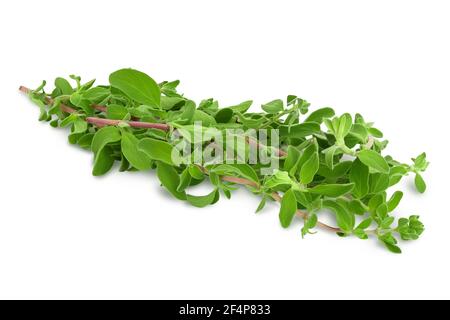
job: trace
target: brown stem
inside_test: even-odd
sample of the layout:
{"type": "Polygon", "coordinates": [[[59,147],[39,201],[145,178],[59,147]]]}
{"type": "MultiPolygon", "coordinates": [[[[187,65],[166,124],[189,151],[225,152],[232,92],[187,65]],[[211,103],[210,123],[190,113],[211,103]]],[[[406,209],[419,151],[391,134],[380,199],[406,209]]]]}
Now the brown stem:
{"type": "MultiPolygon", "coordinates": [[[[60,108],[61,110],[67,113],[74,113],[77,111],[76,110],[66,105],[62,104],[61,103],[60,108]]],[[[108,107],[94,104],[92,107],[97,110],[102,112],[106,112],[108,107]]],[[[20,91],[26,94],[29,94],[32,90],[26,87],[20,85],[19,90],[20,91]]],[[[46,102],[51,105],[54,101],[53,99],[47,96],[46,98],[46,102]]]]}
{"type": "MultiPolygon", "coordinates": [[[[111,125],[117,125],[121,123],[126,123],[132,127],[139,128],[151,128],[166,131],[170,131],[170,125],[162,123],[152,123],[137,121],[126,121],[109,119],[94,117],[87,117],[85,122],[101,127],[111,125]]],[[[237,184],[249,186],[253,187],[257,189],[261,187],[256,182],[243,178],[228,176],[222,176],[221,180],[237,184]]],[[[316,225],[330,231],[337,232],[342,231],[338,228],[332,227],[319,221],[316,225]]],[[[74,113],[78,111],[66,105],[62,104],[60,106],[62,111],[69,113],[74,113]]],[[[254,145],[260,148],[264,145],[250,138],[247,140],[250,145],[254,145]]],[[[106,106],[96,105],[92,105],[93,108],[106,113],[107,110],[106,106]]],[[[271,195],[274,200],[281,202],[282,198],[277,192],[273,192],[271,195]]],[[[19,90],[27,95],[32,91],[28,88],[20,85],[19,90]]],[[[307,218],[307,213],[297,210],[297,216],[303,219],[307,218]]],[[[285,156],[288,154],[281,149],[277,149],[278,156],[285,156]]],[[[54,100],[49,97],[45,97],[48,104],[52,104],[54,100]]],[[[204,173],[208,173],[205,168],[201,167],[204,173]]]]}
{"type": "Polygon", "coordinates": [[[87,117],[86,120],[89,123],[101,127],[110,125],[114,126],[119,124],[121,123],[125,123],[132,127],[138,128],[155,129],[166,131],[170,130],[170,126],[166,124],[160,123],[152,123],[136,121],[127,121],[108,119],[101,118],[95,117],[87,117]]]}
{"type": "MultiPolygon", "coordinates": [[[[256,146],[257,148],[261,148],[266,147],[258,141],[250,137],[247,138],[247,143],[251,146],[256,146]]],[[[287,151],[286,153],[285,151],[280,149],[276,149],[277,155],[277,156],[282,157],[287,155],[287,151]]]]}
{"type": "MultiPolygon", "coordinates": [[[[157,129],[165,131],[169,131],[170,127],[169,125],[161,123],[153,123],[134,121],[126,121],[107,119],[95,117],[87,117],[86,120],[87,122],[97,126],[103,127],[109,125],[117,125],[122,122],[126,123],[132,127],[139,128],[150,128],[157,129]]],[[[78,111],[73,108],[63,104],[61,104],[60,107],[61,110],[67,113],[75,113],[78,111]]],[[[104,112],[106,111],[106,106],[92,105],[94,109],[104,112]]],[[[28,95],[31,91],[30,89],[23,86],[20,86],[19,90],[28,95]]],[[[52,104],[54,100],[48,97],[47,96],[46,100],[48,104],[52,104]]]]}
{"type": "Polygon", "coordinates": [[[242,178],[230,176],[222,176],[221,179],[225,181],[242,185],[250,186],[255,188],[259,188],[259,186],[256,182],[252,181],[242,178]]]}

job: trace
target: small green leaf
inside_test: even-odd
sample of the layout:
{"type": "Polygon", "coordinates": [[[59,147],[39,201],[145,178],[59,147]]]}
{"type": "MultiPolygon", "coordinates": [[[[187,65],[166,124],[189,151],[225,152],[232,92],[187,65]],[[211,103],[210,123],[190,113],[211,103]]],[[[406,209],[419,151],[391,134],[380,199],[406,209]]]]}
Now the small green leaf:
{"type": "Polygon", "coordinates": [[[88,126],[87,122],[82,119],[78,117],[74,122],[73,125],[71,134],[78,134],[86,132],[87,128],[88,130],[88,126]]]}
{"type": "Polygon", "coordinates": [[[268,189],[272,189],[281,185],[290,185],[294,184],[294,182],[286,171],[277,171],[274,175],[269,178],[264,184],[264,187],[268,189]]]}
{"type": "Polygon", "coordinates": [[[291,169],[295,169],[296,164],[297,164],[299,159],[301,155],[299,151],[294,147],[289,145],[287,149],[287,156],[284,163],[284,170],[289,172],[291,169]]]}
{"type": "Polygon", "coordinates": [[[349,176],[350,182],[355,184],[354,190],[353,188],[353,193],[357,198],[361,198],[367,195],[369,191],[369,168],[365,165],[357,158],[353,163],[349,176]]]}
{"type": "Polygon", "coordinates": [[[160,89],[156,82],[150,77],[144,73],[133,69],[121,69],[111,74],[109,78],[111,86],[121,91],[130,98],[139,103],[157,107],[160,105],[160,89]]]}
{"type": "Polygon", "coordinates": [[[195,110],[193,120],[195,122],[200,122],[202,126],[206,127],[210,127],[215,125],[216,124],[216,120],[213,117],[206,113],[200,110],[195,110]]]}
{"type": "Polygon", "coordinates": [[[305,122],[303,123],[289,126],[285,126],[283,125],[279,127],[279,133],[281,137],[297,138],[298,139],[302,138],[318,133],[320,133],[320,126],[318,123],[314,122],[305,122]]]}
{"type": "Polygon", "coordinates": [[[262,109],[267,113],[272,114],[276,114],[282,111],[283,111],[283,101],[279,99],[272,101],[263,105],[262,104],[262,109]]]}
{"type": "Polygon", "coordinates": [[[350,114],[346,113],[339,118],[339,123],[338,128],[336,132],[336,137],[338,140],[343,139],[348,135],[352,127],[352,118],[350,114]]]}
{"type": "Polygon", "coordinates": [[[120,131],[117,127],[111,126],[107,126],[100,129],[96,132],[94,137],[92,141],[91,149],[94,153],[95,154],[104,148],[107,144],[111,143],[118,142],[121,140],[121,135],[120,131]]]}
{"type": "Polygon", "coordinates": [[[279,214],[279,217],[281,224],[283,228],[288,228],[290,225],[294,217],[297,210],[297,202],[294,193],[292,189],[289,189],[284,195],[281,202],[281,206],[279,214]]]}
{"type": "Polygon", "coordinates": [[[395,220],[395,218],[394,217],[390,217],[388,216],[389,217],[385,217],[380,224],[380,228],[383,229],[389,229],[391,225],[392,225],[395,220]]]}
{"type": "Polygon", "coordinates": [[[334,110],[331,108],[325,107],[327,108],[322,108],[315,111],[310,114],[305,121],[306,122],[315,122],[321,124],[323,121],[323,119],[330,118],[334,116],[335,114],[334,110]]]}
{"type": "Polygon", "coordinates": [[[123,120],[128,114],[128,109],[125,107],[120,105],[114,104],[112,104],[107,107],[107,118],[117,120],[123,120]]]}
{"type": "Polygon", "coordinates": [[[395,210],[399,204],[403,196],[403,192],[399,191],[396,191],[391,197],[387,204],[388,206],[388,212],[391,212],[395,210]]]}
{"type": "Polygon", "coordinates": [[[110,90],[106,88],[102,87],[95,87],[90,89],[83,93],[83,98],[88,100],[92,103],[99,103],[106,99],[110,94],[110,90]]]}
{"type": "Polygon", "coordinates": [[[190,185],[191,181],[191,176],[187,167],[181,174],[180,178],[180,182],[177,188],[178,193],[179,192],[182,192],[186,190],[190,185]]]}
{"type": "Polygon", "coordinates": [[[187,197],[185,191],[181,192],[177,190],[180,183],[180,178],[175,168],[169,165],[162,162],[157,162],[157,175],[163,186],[176,198],[180,200],[186,200],[187,197]]]}
{"type": "Polygon", "coordinates": [[[234,113],[232,109],[230,108],[223,108],[225,109],[220,109],[214,116],[217,123],[228,123],[232,118],[234,113]]]}
{"type": "Polygon", "coordinates": [[[196,165],[190,165],[188,169],[191,176],[195,179],[200,180],[204,178],[204,174],[200,168],[196,165]]]}
{"type": "Polygon", "coordinates": [[[383,173],[385,174],[389,174],[389,166],[385,159],[378,153],[372,150],[363,150],[358,153],[358,156],[359,160],[370,168],[377,172],[383,173]]]}
{"type": "Polygon", "coordinates": [[[155,160],[161,161],[167,164],[172,165],[179,165],[180,161],[180,156],[177,150],[173,148],[173,146],[167,142],[150,138],[145,138],[138,141],[137,150],[141,151],[147,155],[150,159],[155,160]]]}
{"type": "Polygon", "coordinates": [[[422,154],[417,157],[418,158],[413,159],[414,163],[415,170],[416,169],[420,171],[425,171],[427,168],[429,164],[426,159],[426,153],[422,153],[422,154]]]}
{"type": "Polygon", "coordinates": [[[360,200],[353,200],[348,203],[349,210],[354,213],[358,215],[363,215],[367,210],[367,209],[360,200]]]}
{"type": "Polygon", "coordinates": [[[352,191],[354,187],[354,183],[351,183],[347,184],[325,184],[319,185],[309,189],[307,190],[311,193],[318,194],[329,197],[333,197],[336,198],[346,194],[352,191]]]}
{"type": "Polygon", "coordinates": [[[381,221],[383,221],[387,216],[388,212],[388,208],[386,203],[382,203],[382,204],[378,206],[376,210],[376,214],[381,221]]]}
{"type": "Polygon", "coordinates": [[[207,195],[203,196],[198,196],[188,195],[186,196],[186,200],[192,205],[196,207],[202,208],[214,203],[217,202],[219,193],[217,188],[207,195]]]}
{"type": "Polygon", "coordinates": [[[256,213],[258,213],[262,211],[266,204],[267,200],[267,196],[265,195],[264,195],[261,200],[255,212],[256,213]]]}
{"type": "Polygon", "coordinates": [[[305,163],[301,168],[300,173],[300,182],[305,185],[309,184],[313,181],[314,177],[317,172],[319,168],[319,158],[317,152],[316,152],[312,154],[312,156],[305,163]]]}
{"type": "Polygon", "coordinates": [[[327,200],[323,201],[323,207],[333,210],[336,214],[337,223],[340,229],[346,233],[350,233],[353,229],[355,224],[355,216],[351,213],[343,206],[336,202],[331,200],[327,200]]]}
{"type": "Polygon", "coordinates": [[[100,176],[106,174],[112,167],[114,163],[114,159],[112,156],[112,150],[108,147],[107,147],[100,149],[100,150],[96,155],[94,161],[94,165],[92,173],[95,176],[100,176]]]}
{"type": "Polygon", "coordinates": [[[229,108],[234,112],[243,113],[247,112],[248,110],[251,106],[253,102],[252,100],[247,100],[249,101],[245,101],[239,104],[234,106],[230,106],[229,108]]]}
{"type": "Polygon", "coordinates": [[[416,173],[415,180],[415,184],[416,188],[420,193],[424,193],[426,191],[426,187],[427,187],[425,182],[422,176],[418,173],[416,173]]]}
{"type": "Polygon", "coordinates": [[[389,186],[389,174],[376,173],[375,174],[371,174],[369,179],[370,189],[370,193],[374,194],[382,192],[386,190],[389,186]]]}
{"type": "Polygon", "coordinates": [[[325,162],[328,167],[332,170],[334,169],[334,157],[337,151],[340,150],[339,146],[333,145],[335,146],[332,146],[323,151],[323,152],[325,155],[325,162]]]}
{"type": "Polygon", "coordinates": [[[144,152],[139,149],[139,139],[135,137],[132,133],[122,130],[122,135],[121,146],[123,154],[132,166],[137,169],[142,171],[147,170],[151,167],[151,160],[149,156],[144,152]]]}
{"type": "Polygon", "coordinates": [[[368,228],[372,225],[373,220],[372,218],[368,218],[364,220],[356,227],[356,229],[360,229],[364,230],[368,228]]]}
{"type": "Polygon", "coordinates": [[[58,78],[55,79],[55,87],[59,89],[63,95],[71,95],[73,92],[74,91],[72,87],[68,81],[66,79],[58,77],[58,78]]]}
{"type": "Polygon", "coordinates": [[[307,233],[311,233],[310,230],[311,229],[315,227],[316,227],[318,220],[317,214],[313,214],[310,214],[308,218],[305,220],[304,225],[301,231],[303,238],[307,233]]]}

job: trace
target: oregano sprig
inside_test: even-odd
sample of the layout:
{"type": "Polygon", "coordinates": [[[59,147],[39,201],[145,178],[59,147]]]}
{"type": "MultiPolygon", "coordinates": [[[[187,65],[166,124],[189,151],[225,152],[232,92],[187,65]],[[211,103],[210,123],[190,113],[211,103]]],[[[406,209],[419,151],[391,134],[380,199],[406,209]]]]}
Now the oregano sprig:
{"type": "MultiPolygon", "coordinates": [[[[95,80],[83,83],[78,75],[70,75],[70,81],[60,77],[54,80],[55,88],[50,92],[45,91],[46,81],[33,90],[20,87],[40,109],[39,121],[47,121],[54,127],[70,127],[69,142],[93,152],[93,176],[103,175],[110,171],[116,161],[120,163],[120,171],[150,170],[155,169],[163,187],[176,198],[200,208],[216,203],[222,194],[228,199],[239,184],[262,199],[256,211],[261,212],[268,201],[280,202],[279,220],[283,228],[288,228],[297,217],[304,222],[300,232],[302,237],[315,233],[314,229],[319,228],[336,233],[342,237],[353,236],[364,240],[374,236],[393,253],[400,253],[399,240],[417,240],[425,229],[417,215],[397,219],[394,215],[403,197],[403,191],[388,191],[410,173],[415,175],[414,183],[420,194],[426,191],[426,185],[422,175],[429,165],[425,152],[414,158],[409,165],[382,154],[389,141],[383,139],[383,133],[359,114],[352,117],[348,112],[338,116],[332,108],[326,107],[309,113],[310,103],[294,95],[289,95],[285,101],[279,99],[263,104],[259,112],[249,111],[253,101],[245,101],[236,105],[221,108],[215,99],[203,99],[198,105],[177,91],[179,81],[157,83],[145,73],[131,69],[121,69],[111,74],[108,85],[94,86],[95,80]],[[229,130],[241,130],[231,138],[241,138],[244,143],[236,152],[227,153],[222,163],[195,159],[195,151],[217,157],[218,137],[229,137],[229,130]],[[195,196],[189,193],[190,188],[202,182],[208,182],[214,187],[211,192],[202,196],[195,196]],[[325,209],[335,214],[336,226],[331,226],[320,221],[320,215],[325,209]],[[249,150],[259,150],[257,161],[250,161],[249,150]],[[264,174],[271,167],[265,158],[280,165],[277,169],[264,174]],[[246,133],[260,129],[268,134],[255,136],[246,133]],[[179,150],[198,149],[187,156],[179,150]],[[196,130],[199,125],[202,130],[199,136],[196,130]]],[[[229,147],[234,144],[226,141],[225,145],[229,147]]]]}

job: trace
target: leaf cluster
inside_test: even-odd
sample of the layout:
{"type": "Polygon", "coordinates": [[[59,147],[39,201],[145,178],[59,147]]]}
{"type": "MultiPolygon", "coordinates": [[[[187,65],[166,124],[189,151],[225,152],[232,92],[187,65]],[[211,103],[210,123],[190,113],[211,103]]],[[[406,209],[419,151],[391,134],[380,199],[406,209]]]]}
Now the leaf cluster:
{"type": "MultiPolygon", "coordinates": [[[[420,194],[426,191],[426,185],[422,175],[429,165],[424,152],[412,160],[411,164],[401,163],[383,154],[388,142],[383,139],[383,133],[359,114],[352,116],[347,113],[337,116],[332,108],[326,107],[309,112],[310,104],[297,96],[289,95],[286,100],[277,99],[261,105],[261,111],[250,111],[253,101],[245,101],[236,105],[221,107],[218,101],[211,98],[203,100],[198,104],[178,92],[179,81],[158,83],[145,73],[131,69],[122,69],[110,74],[108,85],[95,85],[95,79],[82,84],[80,77],[71,75],[69,80],[57,77],[54,82],[55,88],[50,92],[45,91],[46,82],[28,94],[40,110],[39,120],[49,121],[52,127],[70,127],[69,142],[93,152],[93,176],[105,175],[118,162],[120,171],[142,171],[155,169],[162,186],[174,197],[198,207],[204,207],[216,203],[222,195],[229,198],[238,185],[243,185],[262,199],[257,211],[261,211],[269,200],[280,201],[279,219],[282,227],[288,228],[296,216],[302,219],[301,235],[305,236],[322,224],[318,218],[323,211],[329,210],[335,215],[336,227],[327,227],[343,237],[352,236],[365,240],[374,235],[392,252],[399,253],[398,239],[415,241],[425,230],[417,215],[398,219],[393,215],[403,197],[402,191],[388,191],[410,173],[415,175],[415,185],[420,194]],[[193,163],[185,160],[175,147],[174,133],[186,139],[188,145],[192,142],[193,125],[199,121],[204,128],[223,134],[229,129],[278,129],[280,150],[272,150],[270,134],[266,145],[258,144],[266,150],[269,157],[276,157],[281,167],[270,175],[262,175],[261,170],[268,165],[261,162],[251,164],[248,159],[232,164],[193,163]],[[190,188],[208,180],[213,190],[204,196],[190,195],[190,188]],[[151,124],[155,127],[136,127],[135,122],[151,124]]],[[[203,152],[214,143],[214,136],[201,136],[203,152]]]]}

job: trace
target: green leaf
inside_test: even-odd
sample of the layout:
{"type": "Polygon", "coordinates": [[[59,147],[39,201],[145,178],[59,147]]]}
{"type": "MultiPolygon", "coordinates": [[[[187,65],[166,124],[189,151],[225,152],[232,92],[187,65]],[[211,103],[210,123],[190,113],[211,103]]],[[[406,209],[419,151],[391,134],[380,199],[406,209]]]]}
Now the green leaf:
{"type": "Polygon", "coordinates": [[[290,178],[289,174],[285,171],[278,171],[272,176],[264,183],[264,187],[268,189],[272,189],[281,185],[293,185],[294,181],[290,178]]]}
{"type": "Polygon", "coordinates": [[[107,126],[100,129],[96,132],[91,145],[91,149],[94,153],[95,154],[97,153],[104,148],[107,144],[111,143],[118,142],[121,140],[121,135],[120,131],[117,127],[111,126],[107,126]]]}
{"type": "Polygon", "coordinates": [[[323,119],[333,117],[335,114],[334,110],[332,108],[326,107],[327,108],[322,108],[315,111],[310,114],[305,121],[306,122],[314,122],[319,123],[319,124],[323,122],[323,119]]]}
{"type": "Polygon", "coordinates": [[[397,240],[393,237],[392,233],[386,233],[386,234],[379,236],[379,240],[383,242],[387,249],[393,253],[399,254],[401,253],[401,249],[395,244],[397,244],[397,240]]]}
{"type": "Polygon", "coordinates": [[[389,186],[389,174],[376,173],[375,174],[371,174],[369,179],[370,189],[370,193],[374,193],[373,194],[382,192],[386,190],[389,186]]]}
{"type": "Polygon", "coordinates": [[[339,118],[339,122],[337,130],[335,134],[336,134],[336,137],[338,140],[343,139],[348,135],[352,127],[352,118],[350,114],[346,113],[339,118]]]}
{"type": "Polygon", "coordinates": [[[419,221],[419,216],[414,215],[409,217],[409,219],[403,218],[399,219],[398,225],[397,229],[403,241],[404,240],[417,240],[424,231],[424,226],[420,220],[419,221]]]}
{"type": "Polygon", "coordinates": [[[76,114],[71,114],[69,115],[61,121],[60,126],[61,127],[66,127],[73,123],[77,118],[78,120],[78,115],[76,114]]]}
{"type": "Polygon", "coordinates": [[[106,88],[102,87],[96,87],[90,89],[83,93],[83,98],[88,100],[92,103],[99,103],[106,99],[110,94],[110,90],[106,88]]]}
{"type": "Polygon", "coordinates": [[[186,190],[190,185],[191,181],[191,176],[187,167],[181,174],[180,178],[180,182],[177,188],[178,193],[179,192],[182,192],[186,190]]]}
{"type": "Polygon", "coordinates": [[[279,99],[278,99],[262,105],[262,109],[267,113],[272,114],[276,114],[282,111],[283,111],[284,106],[283,105],[283,101],[279,99]]]}
{"type": "Polygon", "coordinates": [[[193,120],[195,122],[200,122],[203,127],[210,127],[215,125],[216,123],[216,121],[213,117],[206,113],[200,110],[195,110],[193,120]]]}
{"type": "Polygon", "coordinates": [[[301,231],[303,238],[307,233],[311,233],[310,230],[311,229],[315,227],[316,227],[318,220],[317,214],[313,214],[310,214],[308,218],[305,220],[304,225],[301,231]]]}
{"type": "Polygon", "coordinates": [[[251,166],[247,164],[223,164],[215,167],[210,171],[220,175],[230,175],[242,177],[250,180],[254,182],[259,185],[259,179],[257,174],[251,166]]]}
{"type": "Polygon", "coordinates": [[[232,109],[230,108],[223,108],[225,109],[220,109],[215,115],[214,117],[217,123],[228,123],[232,118],[234,113],[232,109]]]}
{"type": "Polygon", "coordinates": [[[179,106],[186,100],[181,97],[172,97],[162,96],[160,99],[160,105],[161,109],[166,110],[171,110],[178,106],[179,106]]]}
{"type": "Polygon", "coordinates": [[[370,135],[371,135],[376,138],[381,138],[379,139],[383,138],[383,133],[379,130],[375,128],[369,128],[368,130],[370,135]]]}
{"type": "Polygon", "coordinates": [[[425,192],[427,187],[425,182],[422,176],[418,173],[416,173],[415,180],[415,184],[416,188],[420,193],[424,193],[425,192]]]}
{"type": "Polygon", "coordinates": [[[382,203],[382,204],[378,206],[376,210],[376,214],[382,222],[387,216],[388,212],[388,208],[386,203],[382,203]]]}
{"type": "Polygon", "coordinates": [[[265,195],[264,195],[261,200],[255,212],[256,213],[257,213],[261,212],[264,208],[266,204],[267,200],[267,196],[265,195]]]}
{"type": "Polygon", "coordinates": [[[324,195],[322,196],[332,197],[336,198],[346,194],[352,191],[354,187],[354,183],[351,183],[347,184],[325,184],[319,185],[309,189],[308,190],[310,193],[324,195]]]}
{"type": "Polygon", "coordinates": [[[192,205],[196,207],[202,208],[214,203],[217,202],[219,194],[218,189],[216,189],[207,195],[203,196],[199,196],[187,195],[187,199],[186,200],[192,205]]]}
{"type": "Polygon", "coordinates": [[[373,212],[384,202],[384,198],[383,194],[378,194],[376,195],[375,195],[369,200],[368,205],[370,211],[373,212]]]}
{"type": "Polygon", "coordinates": [[[58,77],[58,78],[55,79],[55,87],[59,89],[63,95],[71,95],[73,92],[74,91],[72,87],[68,81],[66,79],[58,77]]]}
{"type": "Polygon", "coordinates": [[[320,126],[318,123],[314,122],[305,122],[303,123],[289,126],[285,126],[283,125],[279,127],[279,133],[281,137],[297,138],[298,139],[306,137],[321,132],[320,130],[320,126]]]}
{"type": "Polygon", "coordinates": [[[246,113],[251,106],[253,102],[252,100],[247,100],[249,101],[245,101],[239,104],[234,106],[230,106],[229,109],[230,109],[234,112],[242,113],[246,113]]]}
{"type": "Polygon", "coordinates": [[[109,81],[111,86],[118,89],[135,101],[139,103],[158,107],[160,104],[160,89],[156,82],[150,77],[144,73],[133,69],[122,69],[110,74],[109,81]]]}
{"type": "Polygon", "coordinates": [[[358,153],[358,156],[359,160],[373,170],[380,173],[389,174],[389,166],[385,159],[378,153],[372,150],[363,150],[358,153]]]}
{"type": "Polygon", "coordinates": [[[294,193],[292,189],[289,189],[283,196],[281,203],[281,209],[280,207],[279,217],[281,224],[283,228],[288,228],[292,222],[293,219],[297,210],[297,202],[294,193]]]}
{"type": "Polygon", "coordinates": [[[422,153],[422,154],[417,157],[418,158],[413,159],[414,163],[415,170],[416,169],[420,171],[425,171],[427,168],[429,164],[426,159],[426,153],[422,153]]]}
{"type": "Polygon", "coordinates": [[[380,225],[380,228],[383,229],[390,229],[391,224],[392,225],[395,220],[395,218],[393,217],[388,217],[390,216],[386,217],[382,220],[382,221],[380,225]]]}
{"type": "Polygon", "coordinates": [[[132,133],[122,130],[122,137],[121,144],[122,152],[125,157],[133,167],[137,169],[142,171],[150,169],[151,165],[151,160],[147,154],[138,148],[139,143],[139,139],[135,137],[132,133]]]}
{"type": "Polygon", "coordinates": [[[400,248],[396,245],[395,245],[388,243],[384,242],[384,244],[389,251],[396,254],[401,254],[402,252],[400,248]]]}
{"type": "Polygon", "coordinates": [[[185,192],[181,192],[177,190],[180,183],[180,178],[175,168],[169,165],[162,162],[157,162],[157,175],[163,186],[176,198],[180,200],[186,200],[187,196],[185,192]]]}
{"type": "Polygon", "coordinates": [[[125,107],[120,105],[114,104],[112,104],[107,107],[107,118],[117,120],[123,120],[128,114],[128,109],[125,107]]]}
{"type": "Polygon", "coordinates": [[[204,178],[204,174],[200,168],[196,165],[190,165],[188,168],[190,175],[195,179],[200,180],[204,178]]]}
{"type": "Polygon", "coordinates": [[[358,143],[366,143],[368,139],[368,131],[366,127],[360,124],[353,124],[353,125],[349,134],[354,137],[358,140],[358,143]]]}
{"type": "Polygon", "coordinates": [[[350,233],[353,229],[355,224],[355,216],[351,213],[343,206],[336,202],[331,200],[324,200],[323,203],[323,207],[326,208],[330,209],[335,212],[336,216],[337,223],[340,229],[346,233],[350,233]]]}
{"type": "Polygon", "coordinates": [[[73,105],[78,106],[80,105],[83,98],[81,94],[79,92],[76,92],[72,93],[70,97],[70,101],[73,105]]]}
{"type": "Polygon", "coordinates": [[[357,158],[353,163],[349,176],[350,182],[354,183],[355,187],[354,186],[353,193],[356,198],[361,198],[367,195],[369,191],[369,168],[360,161],[357,158]]]}
{"type": "Polygon", "coordinates": [[[112,150],[108,147],[107,147],[100,149],[100,150],[96,155],[94,161],[94,165],[92,173],[95,176],[100,176],[106,174],[112,167],[114,163],[114,159],[112,156],[112,150]]]}
{"type": "Polygon", "coordinates": [[[80,147],[86,149],[91,149],[92,143],[94,136],[94,134],[92,133],[87,133],[83,135],[77,142],[80,147]]]}
{"type": "Polygon", "coordinates": [[[300,173],[300,182],[305,185],[309,184],[313,181],[314,177],[317,172],[319,168],[319,160],[318,153],[316,152],[312,154],[312,155],[304,164],[301,168],[300,173]]]}
{"type": "Polygon", "coordinates": [[[399,191],[396,191],[391,197],[387,204],[388,206],[388,212],[391,212],[395,210],[399,204],[403,196],[403,192],[399,191]]]}
{"type": "Polygon", "coordinates": [[[161,161],[167,164],[172,165],[179,165],[180,161],[181,161],[180,156],[177,150],[173,148],[173,146],[167,142],[150,138],[145,138],[138,141],[137,147],[138,151],[145,153],[150,159],[155,160],[161,161]]]}
{"type": "Polygon", "coordinates": [[[368,211],[366,207],[361,201],[357,200],[353,200],[348,203],[348,207],[350,211],[354,213],[359,215],[363,215],[366,211],[368,211]]]}
{"type": "Polygon", "coordinates": [[[340,150],[339,146],[333,145],[322,152],[325,154],[325,162],[328,167],[332,170],[334,169],[334,157],[337,151],[340,150]]]}
{"type": "Polygon", "coordinates": [[[78,134],[86,132],[87,128],[88,130],[88,125],[86,121],[78,117],[73,123],[72,134],[78,134]]]}
{"type": "Polygon", "coordinates": [[[372,225],[373,220],[372,218],[368,218],[364,220],[355,228],[358,229],[364,230],[368,228],[372,225]]]}
{"type": "Polygon", "coordinates": [[[287,156],[285,160],[283,168],[284,168],[284,170],[289,172],[291,169],[295,169],[296,164],[297,164],[299,159],[301,155],[299,151],[294,147],[290,145],[289,145],[287,149],[287,156]]]}

